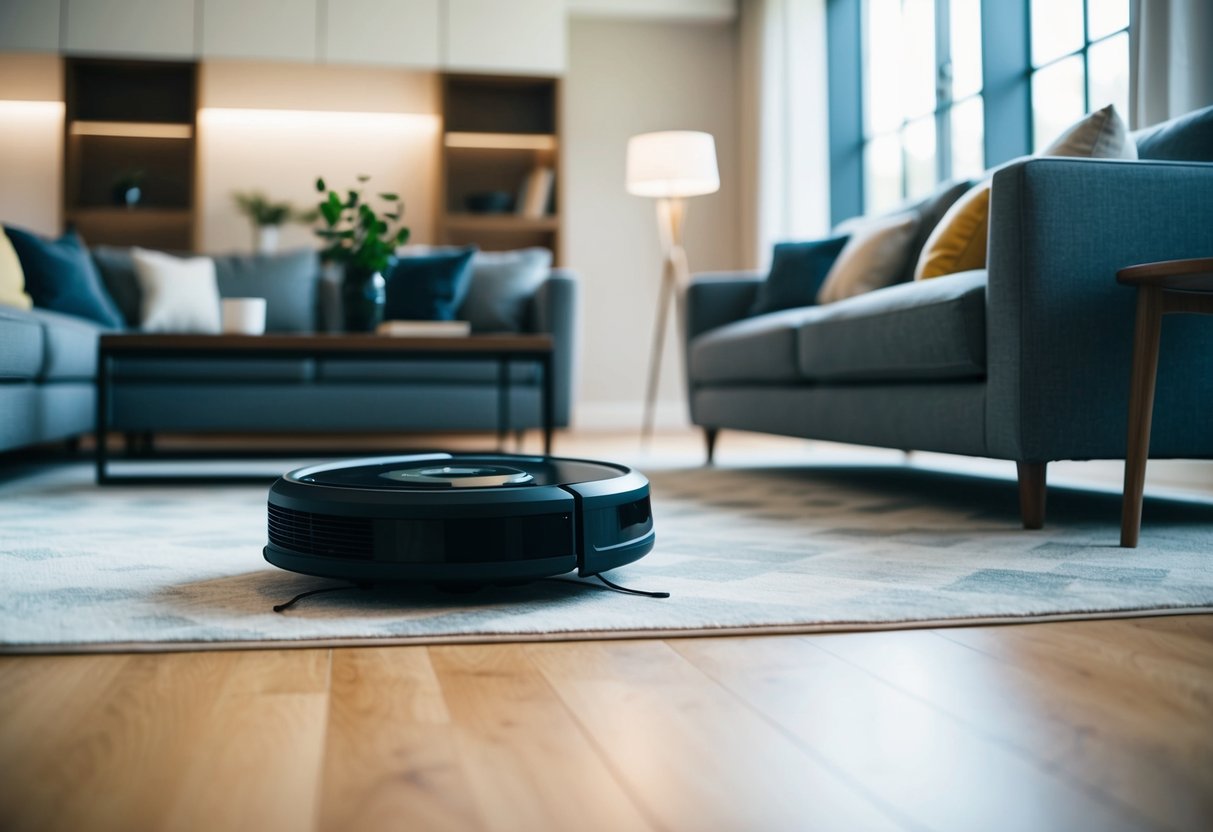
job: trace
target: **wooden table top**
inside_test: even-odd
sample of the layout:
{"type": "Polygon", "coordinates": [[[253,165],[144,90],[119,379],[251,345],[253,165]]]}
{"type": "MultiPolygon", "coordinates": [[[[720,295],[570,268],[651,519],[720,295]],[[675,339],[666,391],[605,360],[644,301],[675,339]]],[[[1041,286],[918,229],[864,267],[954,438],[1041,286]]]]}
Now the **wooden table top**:
{"type": "Polygon", "coordinates": [[[1122,284],[1136,286],[1149,286],[1180,291],[1201,292],[1213,292],[1213,257],[1165,261],[1137,265],[1117,271],[1117,281],[1122,284]]]}
{"type": "Polygon", "coordinates": [[[553,347],[552,336],[545,334],[472,335],[455,337],[411,337],[340,333],[247,335],[225,334],[122,333],[101,335],[101,346],[109,352],[165,353],[182,352],[299,352],[406,353],[415,352],[539,354],[550,352],[553,347]]]}

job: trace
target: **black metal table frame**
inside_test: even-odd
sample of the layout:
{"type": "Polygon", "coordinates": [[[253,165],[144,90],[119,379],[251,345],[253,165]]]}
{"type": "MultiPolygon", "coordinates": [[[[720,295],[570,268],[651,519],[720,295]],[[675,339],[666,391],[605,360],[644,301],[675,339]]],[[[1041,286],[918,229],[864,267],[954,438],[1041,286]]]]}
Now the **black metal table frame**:
{"type": "MultiPolygon", "coordinates": [[[[539,366],[541,374],[541,406],[544,454],[551,454],[554,425],[553,347],[542,350],[531,348],[520,350],[495,348],[448,350],[390,350],[326,349],[322,347],[258,347],[245,350],[230,348],[218,349],[205,347],[173,349],[171,357],[189,359],[289,357],[319,360],[336,358],[394,360],[494,360],[498,366],[498,422],[497,439],[499,450],[511,429],[510,420],[511,362],[533,362],[539,366]]],[[[237,481],[252,479],[244,476],[163,476],[151,475],[115,476],[109,473],[108,433],[111,429],[109,422],[109,402],[113,378],[113,359],[120,355],[140,355],[144,350],[127,347],[107,347],[103,337],[98,346],[95,446],[96,483],[103,484],[118,482],[146,484],[226,480],[237,481]]]]}

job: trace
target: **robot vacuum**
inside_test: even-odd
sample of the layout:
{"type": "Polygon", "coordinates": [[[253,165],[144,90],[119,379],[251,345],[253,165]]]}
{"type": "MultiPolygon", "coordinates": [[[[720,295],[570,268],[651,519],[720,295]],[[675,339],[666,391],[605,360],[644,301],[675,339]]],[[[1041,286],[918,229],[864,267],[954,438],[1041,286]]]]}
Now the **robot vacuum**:
{"type": "Polygon", "coordinates": [[[363,584],[406,581],[448,585],[475,585],[517,583],[576,571],[585,578],[638,560],[652,550],[655,539],[647,478],[626,466],[589,460],[509,455],[462,455],[435,453],[360,459],[311,466],[289,472],[276,481],[268,494],[268,542],[263,555],[270,564],[298,573],[349,580],[363,584]]]}

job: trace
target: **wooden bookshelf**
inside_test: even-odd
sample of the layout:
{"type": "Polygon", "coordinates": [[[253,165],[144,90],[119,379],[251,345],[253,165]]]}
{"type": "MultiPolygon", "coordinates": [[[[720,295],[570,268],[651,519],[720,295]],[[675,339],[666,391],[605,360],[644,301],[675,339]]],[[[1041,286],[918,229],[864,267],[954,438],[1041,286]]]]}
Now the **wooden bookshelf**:
{"type": "Polygon", "coordinates": [[[89,244],[134,245],[190,252],[195,245],[197,69],[194,63],[68,58],[65,66],[64,221],[77,229],[89,244]],[[138,201],[128,206],[122,199],[123,184],[137,181],[140,193],[138,201]]]}
{"type": "Polygon", "coordinates": [[[441,183],[437,221],[438,242],[457,245],[475,244],[486,250],[504,250],[534,246],[550,248],[557,263],[562,262],[562,237],[559,114],[559,80],[552,78],[488,76],[447,74],[442,77],[444,129],[441,145],[441,183]],[[468,198],[477,193],[505,192],[516,202],[525,183],[536,168],[550,168],[554,175],[549,195],[539,214],[519,214],[517,204],[507,211],[477,214],[469,209],[468,198]]]}

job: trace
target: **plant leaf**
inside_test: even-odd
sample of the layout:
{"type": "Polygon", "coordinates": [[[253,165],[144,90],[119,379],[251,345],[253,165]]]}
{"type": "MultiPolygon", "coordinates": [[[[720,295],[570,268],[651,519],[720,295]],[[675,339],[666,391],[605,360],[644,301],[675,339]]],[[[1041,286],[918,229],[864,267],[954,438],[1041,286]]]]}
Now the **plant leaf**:
{"type": "Polygon", "coordinates": [[[399,196],[394,193],[379,193],[378,195],[380,199],[393,202],[399,200],[399,196]]]}
{"type": "Polygon", "coordinates": [[[325,182],[322,178],[318,177],[315,183],[315,187],[318,192],[322,192],[326,190],[325,182]]]}

